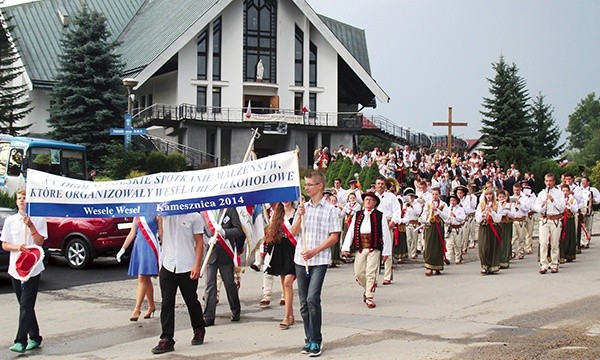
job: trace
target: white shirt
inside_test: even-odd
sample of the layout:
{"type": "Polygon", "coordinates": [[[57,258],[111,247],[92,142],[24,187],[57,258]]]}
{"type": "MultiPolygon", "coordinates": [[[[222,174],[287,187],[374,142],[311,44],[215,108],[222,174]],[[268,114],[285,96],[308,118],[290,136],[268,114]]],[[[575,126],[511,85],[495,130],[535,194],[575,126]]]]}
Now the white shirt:
{"type": "Polygon", "coordinates": [[[176,215],[162,217],[163,221],[162,260],[162,265],[166,270],[176,273],[185,273],[191,271],[196,261],[196,242],[194,238],[194,234],[204,234],[205,223],[201,215],[198,212],[186,214],[176,215]]]}
{"type": "Polygon", "coordinates": [[[395,195],[388,191],[386,191],[382,194],[376,193],[376,194],[380,199],[380,203],[376,209],[383,213],[385,219],[390,219],[396,223],[399,223],[398,219],[400,218],[401,213],[401,209],[400,204],[397,199],[395,195]]]}
{"type": "MultiPolygon", "coordinates": [[[[383,256],[391,256],[392,246],[391,234],[384,216],[380,225],[382,230],[383,242],[383,246],[381,254],[383,256]]],[[[351,223],[349,226],[340,251],[349,251],[353,240],[354,234],[354,226],[356,218],[356,214],[352,219],[351,223]]],[[[373,212],[365,210],[364,213],[364,217],[360,229],[360,233],[364,233],[371,234],[371,227],[370,214],[373,212]]]]}
{"type": "Polygon", "coordinates": [[[464,209],[459,205],[454,206],[454,207],[450,205],[450,214],[447,221],[447,224],[452,225],[462,225],[466,219],[466,215],[464,209]]]}
{"type": "Polygon", "coordinates": [[[534,206],[533,211],[537,212],[543,215],[560,215],[564,210],[565,205],[564,198],[564,194],[557,188],[555,187],[551,189],[547,188],[541,191],[538,195],[534,206]],[[541,206],[547,198],[549,193],[552,196],[553,200],[546,203],[546,206],[541,206]]]}
{"type": "MultiPolygon", "coordinates": [[[[6,218],[0,238],[1,241],[10,244],[14,244],[37,245],[31,235],[31,231],[27,228],[23,221],[23,217],[21,214],[17,213],[6,218]]],[[[46,219],[43,217],[30,217],[31,220],[37,231],[44,239],[48,238],[46,219]]],[[[18,277],[16,270],[16,262],[20,255],[20,251],[10,251],[8,274],[14,278],[18,277]]],[[[45,268],[42,260],[30,271],[30,277],[38,276],[45,268]]]]}
{"type": "Polygon", "coordinates": [[[339,188],[335,188],[338,201],[340,205],[344,205],[347,201],[347,197],[349,192],[349,190],[346,190],[341,187],[339,188]]]}

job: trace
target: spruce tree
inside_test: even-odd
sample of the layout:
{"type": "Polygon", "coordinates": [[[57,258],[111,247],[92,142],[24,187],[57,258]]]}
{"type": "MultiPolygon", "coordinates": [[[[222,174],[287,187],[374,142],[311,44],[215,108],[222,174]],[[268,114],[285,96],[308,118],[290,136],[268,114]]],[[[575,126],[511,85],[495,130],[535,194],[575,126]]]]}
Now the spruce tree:
{"type": "Polygon", "coordinates": [[[489,89],[491,96],[483,99],[483,105],[484,110],[479,112],[483,115],[481,132],[484,138],[485,144],[492,148],[489,152],[494,154],[501,147],[515,147],[519,145],[529,147],[532,140],[532,133],[531,118],[528,105],[529,96],[526,88],[525,80],[518,75],[518,68],[514,63],[509,65],[502,55],[498,62],[491,64],[497,75],[492,79],[487,79],[491,85],[489,89]]]}
{"type": "Polygon", "coordinates": [[[29,101],[25,99],[27,89],[26,85],[17,85],[13,82],[23,73],[23,67],[17,65],[18,59],[18,55],[9,36],[12,27],[7,27],[3,20],[0,31],[0,132],[6,134],[17,136],[26,134],[27,130],[31,125],[23,125],[18,123],[32,110],[29,101]]]}
{"type": "Polygon", "coordinates": [[[539,92],[531,108],[531,112],[534,129],[534,136],[533,149],[536,154],[541,157],[546,157],[553,158],[557,156],[562,152],[564,144],[559,145],[558,143],[560,139],[561,132],[556,125],[553,116],[553,111],[552,107],[544,102],[545,97],[539,92]]]}
{"type": "Polygon", "coordinates": [[[343,182],[342,186],[345,188],[349,188],[349,181],[353,179],[355,179],[355,174],[360,174],[360,173],[362,169],[359,163],[355,162],[353,162],[351,170],[348,175],[345,179],[343,179],[342,178],[343,182]]]}
{"type": "Polygon", "coordinates": [[[592,92],[579,102],[574,112],[569,117],[567,130],[570,134],[568,140],[573,148],[581,150],[590,142],[600,125],[600,99],[592,92]]]}
{"type": "Polygon", "coordinates": [[[59,58],[59,70],[51,96],[55,102],[50,109],[50,118],[48,122],[52,129],[49,135],[57,139],[84,145],[88,148],[88,157],[92,166],[98,167],[101,158],[108,153],[108,148],[112,139],[109,135],[109,127],[122,127],[126,103],[126,97],[120,74],[123,68],[120,58],[115,52],[118,43],[109,40],[110,36],[105,17],[102,13],[89,9],[84,5],[73,21],[74,29],[65,33],[64,37],[61,41],[62,53],[59,58]]]}

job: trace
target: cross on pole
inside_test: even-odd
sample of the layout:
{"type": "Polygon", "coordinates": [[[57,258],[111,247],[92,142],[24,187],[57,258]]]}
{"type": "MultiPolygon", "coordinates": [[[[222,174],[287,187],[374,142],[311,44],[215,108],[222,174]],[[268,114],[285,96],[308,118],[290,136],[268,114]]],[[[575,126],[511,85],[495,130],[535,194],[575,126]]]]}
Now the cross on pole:
{"type": "Polygon", "coordinates": [[[452,127],[455,126],[468,126],[468,122],[453,122],[452,119],[452,107],[448,107],[448,122],[433,122],[433,126],[447,126],[448,128],[448,139],[447,143],[448,149],[448,154],[451,155],[452,153],[452,127]]]}
{"type": "Polygon", "coordinates": [[[126,152],[128,150],[132,135],[147,135],[147,128],[132,128],[132,116],[129,112],[124,115],[124,128],[110,128],[108,133],[112,136],[124,136],[124,148],[126,152]]]}

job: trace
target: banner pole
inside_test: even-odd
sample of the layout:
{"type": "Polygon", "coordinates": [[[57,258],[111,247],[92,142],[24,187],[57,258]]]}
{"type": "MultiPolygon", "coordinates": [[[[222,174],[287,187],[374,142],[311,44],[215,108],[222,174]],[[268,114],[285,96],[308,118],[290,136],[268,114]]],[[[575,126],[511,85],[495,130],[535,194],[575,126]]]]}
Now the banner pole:
{"type": "MultiPolygon", "coordinates": [[[[258,128],[253,129],[252,137],[249,144],[244,156],[242,163],[247,161],[250,155],[253,148],[254,142],[260,135],[258,132],[258,128]]],[[[208,265],[208,261],[212,253],[214,248],[214,244],[211,244],[208,249],[201,268],[199,276],[201,278],[206,270],[208,265]]],[[[226,208],[220,210],[217,224],[221,224],[225,216],[226,208]]],[[[214,237],[217,234],[213,234],[214,237]]]]}

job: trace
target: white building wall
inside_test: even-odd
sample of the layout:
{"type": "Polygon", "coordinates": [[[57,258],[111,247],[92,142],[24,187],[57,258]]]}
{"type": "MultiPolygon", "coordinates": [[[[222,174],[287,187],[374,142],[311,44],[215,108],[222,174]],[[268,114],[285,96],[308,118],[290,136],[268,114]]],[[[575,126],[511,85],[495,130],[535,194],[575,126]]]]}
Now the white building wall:
{"type": "Polygon", "coordinates": [[[222,90],[222,106],[232,108],[240,108],[247,105],[243,105],[243,24],[243,1],[233,1],[222,13],[222,31],[221,76],[222,90]]]}
{"type": "Polygon", "coordinates": [[[310,36],[310,40],[317,46],[317,88],[313,89],[311,87],[311,92],[317,92],[317,112],[337,112],[338,97],[337,84],[338,75],[337,60],[338,55],[334,48],[330,45],[320,33],[318,33],[315,27],[311,25],[310,36]]]}
{"type": "Polygon", "coordinates": [[[183,48],[181,48],[178,54],[178,64],[177,81],[176,102],[172,105],[178,105],[183,103],[196,104],[196,86],[192,85],[192,80],[197,78],[197,41],[195,37],[187,43],[183,48]]]}
{"type": "Polygon", "coordinates": [[[31,101],[30,106],[34,109],[22,120],[25,125],[32,124],[32,125],[27,131],[33,135],[39,135],[44,134],[50,131],[47,121],[49,118],[50,98],[47,90],[35,89],[28,93],[28,100],[31,101]]]}

